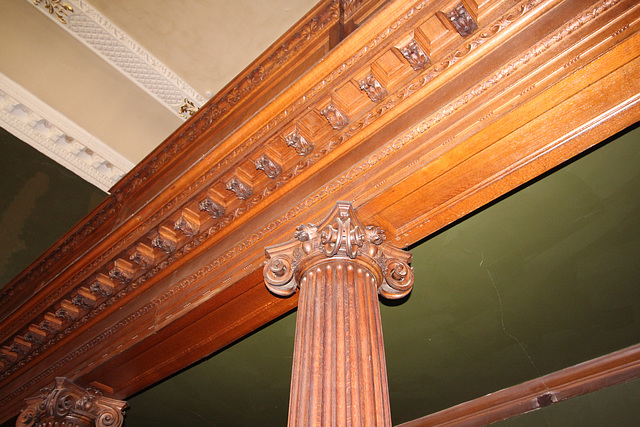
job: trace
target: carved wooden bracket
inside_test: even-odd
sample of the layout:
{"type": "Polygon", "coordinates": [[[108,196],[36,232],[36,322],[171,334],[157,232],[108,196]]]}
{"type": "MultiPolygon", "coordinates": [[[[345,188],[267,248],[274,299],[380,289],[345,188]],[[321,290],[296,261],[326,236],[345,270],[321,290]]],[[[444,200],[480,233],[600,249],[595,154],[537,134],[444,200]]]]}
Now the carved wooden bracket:
{"type": "Polygon", "coordinates": [[[54,386],[50,388],[43,388],[40,395],[26,400],[26,407],[22,411],[16,423],[17,427],[55,426],[100,427],[120,427],[124,419],[123,411],[127,407],[127,402],[104,397],[100,391],[93,389],[82,389],[65,378],[57,377],[54,386]]]}
{"type": "Polygon", "coordinates": [[[478,27],[474,17],[470,14],[462,3],[460,3],[452,10],[446,14],[447,17],[461,36],[466,37],[472,34],[478,27]]]}
{"type": "Polygon", "coordinates": [[[293,147],[296,151],[298,155],[303,156],[310,154],[314,148],[313,144],[310,142],[300,134],[297,128],[292,132],[285,136],[285,142],[287,146],[293,147]]]}
{"type": "Polygon", "coordinates": [[[380,102],[387,94],[386,90],[373,74],[369,74],[364,78],[358,81],[359,86],[361,90],[365,92],[370,99],[374,102],[380,102]]]}
{"type": "Polygon", "coordinates": [[[357,217],[350,202],[338,202],[329,215],[320,225],[304,224],[297,227],[294,240],[265,249],[267,260],[264,267],[264,278],[268,289],[276,295],[285,296],[292,295],[297,289],[301,277],[307,269],[326,258],[345,258],[361,261],[376,276],[379,294],[388,299],[398,299],[404,297],[411,291],[414,279],[412,268],[408,265],[411,260],[411,254],[386,244],[384,232],[380,227],[364,226],[357,217]]]}
{"type": "Polygon", "coordinates": [[[431,61],[428,55],[425,51],[415,39],[411,39],[403,45],[397,47],[398,50],[411,66],[414,70],[418,71],[424,69],[431,61]]]}
{"type": "Polygon", "coordinates": [[[213,219],[222,217],[225,213],[224,207],[209,197],[207,197],[199,203],[199,208],[201,211],[205,211],[209,213],[213,219]]]}
{"type": "Polygon", "coordinates": [[[333,128],[337,130],[341,129],[346,126],[349,122],[347,116],[343,113],[333,104],[329,104],[319,112],[320,114],[325,117],[325,118],[333,128]]]}
{"type": "Polygon", "coordinates": [[[276,178],[282,171],[281,166],[276,163],[268,156],[265,154],[258,159],[254,162],[256,170],[261,170],[270,178],[276,178]]]}

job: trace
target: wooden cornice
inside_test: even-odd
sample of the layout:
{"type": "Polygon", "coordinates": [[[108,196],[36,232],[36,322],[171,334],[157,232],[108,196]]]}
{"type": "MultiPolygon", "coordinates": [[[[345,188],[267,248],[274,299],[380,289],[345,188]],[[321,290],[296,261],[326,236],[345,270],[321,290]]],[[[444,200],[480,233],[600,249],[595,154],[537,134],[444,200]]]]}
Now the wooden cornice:
{"type": "Polygon", "coordinates": [[[273,297],[265,288],[261,274],[265,247],[290,239],[297,225],[321,220],[337,200],[351,200],[362,221],[383,226],[390,244],[401,247],[412,244],[634,123],[640,118],[640,8],[634,0],[546,0],[464,1],[465,14],[455,19],[473,19],[475,30],[454,27],[451,17],[460,1],[394,1],[386,3],[352,2],[366,12],[353,12],[345,39],[344,3],[323,1],[112,189],[112,195],[63,239],[7,286],[0,297],[0,421],[16,415],[24,399],[63,375],[81,386],[99,387],[121,400],[221,348],[294,308],[298,300],[273,297]]]}

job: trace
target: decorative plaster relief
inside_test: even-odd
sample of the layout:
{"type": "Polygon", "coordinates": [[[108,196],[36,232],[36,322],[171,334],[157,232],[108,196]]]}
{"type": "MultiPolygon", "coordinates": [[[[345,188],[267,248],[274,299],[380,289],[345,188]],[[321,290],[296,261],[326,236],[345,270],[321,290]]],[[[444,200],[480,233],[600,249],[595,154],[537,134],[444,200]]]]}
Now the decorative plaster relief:
{"type": "Polygon", "coordinates": [[[45,8],[35,6],[56,22],[80,42],[86,46],[175,114],[185,120],[190,116],[189,110],[200,108],[206,101],[204,97],[182,80],[172,71],[89,4],[82,0],[65,0],[73,12],[66,17],[66,24],[61,22],[45,8]]]}
{"type": "Polygon", "coordinates": [[[127,172],[133,167],[133,163],[73,122],[0,73],[0,126],[20,139],[84,179],[106,192],[127,172]]]}
{"type": "Polygon", "coordinates": [[[65,19],[68,15],[68,13],[73,13],[74,11],[72,7],[65,3],[61,3],[60,0],[33,0],[33,4],[37,6],[42,5],[50,14],[55,16],[63,25],[67,23],[65,19]]]}

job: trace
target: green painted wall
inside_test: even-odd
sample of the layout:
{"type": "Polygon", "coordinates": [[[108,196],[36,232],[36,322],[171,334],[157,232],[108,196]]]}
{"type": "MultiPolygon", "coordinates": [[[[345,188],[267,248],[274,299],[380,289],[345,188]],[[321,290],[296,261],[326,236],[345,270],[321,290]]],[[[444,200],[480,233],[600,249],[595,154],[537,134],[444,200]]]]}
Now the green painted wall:
{"type": "MultiPolygon", "coordinates": [[[[404,422],[640,342],[640,127],[606,143],[595,150],[438,233],[413,248],[416,282],[413,292],[404,302],[381,306],[394,423],[404,422]]],[[[202,362],[130,399],[125,425],[129,427],[171,425],[236,426],[256,425],[285,426],[286,422],[295,319],[294,312],[202,362]]],[[[616,405],[593,406],[599,418],[611,421],[602,425],[625,425],[629,417],[640,419],[639,404],[623,413],[616,405]]],[[[540,413],[549,426],[586,425],[566,411],[558,416],[554,404],[540,413]]],[[[638,391],[638,383],[609,389],[612,401],[628,402],[627,393],[638,391]]],[[[595,395],[566,403],[576,410],[600,398],[595,395]]]]}
{"type": "Polygon", "coordinates": [[[7,132],[0,127],[0,287],[4,286],[46,250],[105,198],[106,194],[7,132]]]}

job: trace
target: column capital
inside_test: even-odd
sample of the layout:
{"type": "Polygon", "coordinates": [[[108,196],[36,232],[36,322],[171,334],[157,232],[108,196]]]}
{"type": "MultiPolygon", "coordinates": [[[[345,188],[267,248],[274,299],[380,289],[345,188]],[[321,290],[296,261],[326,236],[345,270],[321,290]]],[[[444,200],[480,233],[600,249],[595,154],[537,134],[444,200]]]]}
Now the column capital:
{"type": "Polygon", "coordinates": [[[39,396],[26,399],[26,405],[16,422],[16,427],[27,427],[45,425],[72,425],[82,427],[94,426],[99,427],[120,427],[124,419],[123,412],[126,406],[126,402],[104,397],[100,391],[93,389],[83,389],[65,378],[57,377],[54,384],[51,388],[43,388],[39,396]]]}
{"type": "Polygon", "coordinates": [[[326,219],[319,224],[303,224],[296,228],[295,238],[288,242],[268,247],[265,250],[267,260],[264,269],[264,278],[268,289],[273,293],[280,296],[288,296],[294,293],[299,285],[301,276],[313,265],[331,259],[348,259],[365,264],[377,278],[378,293],[388,299],[398,299],[404,297],[411,291],[414,281],[412,268],[408,265],[411,261],[411,254],[386,244],[384,230],[372,225],[365,226],[359,219],[350,202],[338,201],[326,219]]]}

